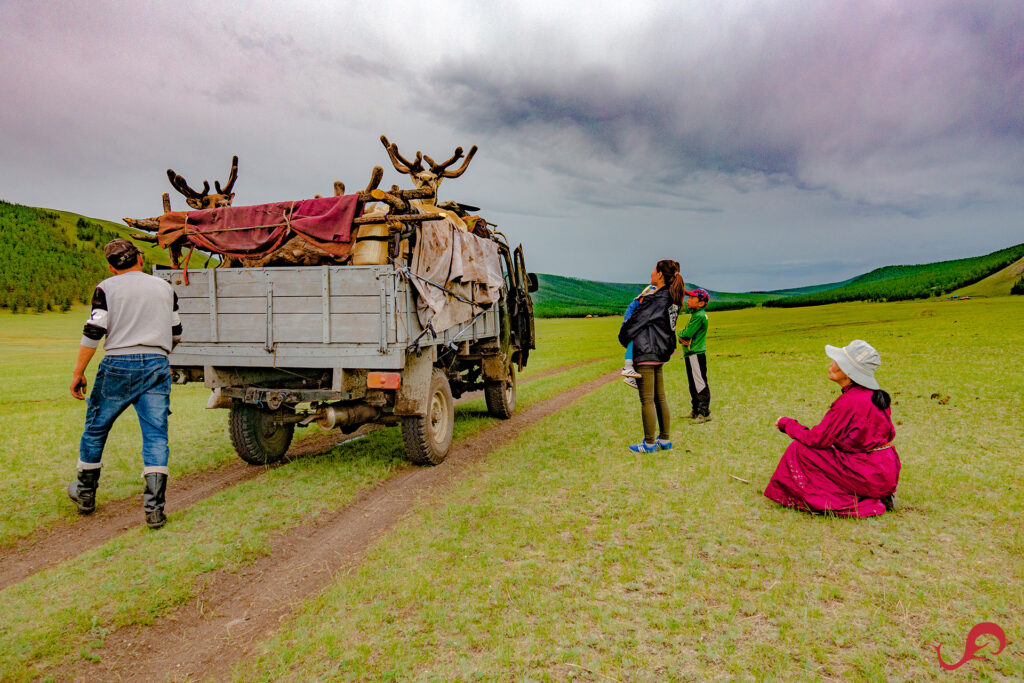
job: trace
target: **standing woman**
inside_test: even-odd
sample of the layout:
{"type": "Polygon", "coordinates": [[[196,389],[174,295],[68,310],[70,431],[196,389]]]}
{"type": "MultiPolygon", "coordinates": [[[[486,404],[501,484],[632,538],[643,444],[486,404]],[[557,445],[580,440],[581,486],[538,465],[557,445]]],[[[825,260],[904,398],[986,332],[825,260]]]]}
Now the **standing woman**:
{"type": "Polygon", "coordinates": [[[679,263],[668,259],[659,261],[651,274],[650,282],[656,291],[643,297],[636,309],[620,329],[618,340],[625,347],[632,341],[634,366],[639,373],[638,384],[644,433],[644,441],[628,446],[635,453],[650,453],[673,448],[670,438],[670,415],[663,382],[662,365],[669,360],[675,348],[675,319],[684,296],[685,284],[679,273],[679,263]]]}
{"type": "Polygon", "coordinates": [[[870,517],[895,509],[895,496],[901,465],[900,459],[892,444],[895,434],[889,408],[891,398],[880,387],[873,374],[882,362],[876,350],[861,339],[841,348],[825,345],[826,354],[833,360],[828,371],[828,378],[840,386],[842,393],[817,426],[809,429],[790,417],[780,417],[775,425],[793,440],[783,455],[764,493],[766,497],[785,506],[816,512],[831,512],[841,516],[870,517]]]}

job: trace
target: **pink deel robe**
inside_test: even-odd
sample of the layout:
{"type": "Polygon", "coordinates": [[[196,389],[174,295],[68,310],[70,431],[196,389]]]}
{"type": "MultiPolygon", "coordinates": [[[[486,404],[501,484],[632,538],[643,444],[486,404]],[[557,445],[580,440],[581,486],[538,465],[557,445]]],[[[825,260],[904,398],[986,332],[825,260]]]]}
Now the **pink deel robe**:
{"type": "Polygon", "coordinates": [[[897,486],[901,464],[896,450],[889,445],[896,434],[889,410],[879,410],[871,401],[873,391],[852,383],[846,387],[817,426],[808,429],[792,418],[781,418],[781,429],[794,440],[783,455],[763,495],[785,506],[818,512],[827,511],[844,516],[867,517],[881,514],[886,510],[880,498],[894,492],[897,486]]]}

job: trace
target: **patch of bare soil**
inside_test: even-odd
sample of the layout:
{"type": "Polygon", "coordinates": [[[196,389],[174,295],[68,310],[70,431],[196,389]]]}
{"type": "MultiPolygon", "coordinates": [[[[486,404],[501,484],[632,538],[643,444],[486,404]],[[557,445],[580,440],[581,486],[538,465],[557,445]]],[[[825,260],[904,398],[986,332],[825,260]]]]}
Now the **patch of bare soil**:
{"type": "MultiPolygon", "coordinates": [[[[102,544],[133,527],[143,526],[144,518],[142,511],[141,492],[129,498],[113,501],[103,501],[102,479],[97,510],[91,515],[56,523],[8,546],[0,546],[0,590],[21,581],[35,573],[56,565],[102,544]]],[[[268,467],[251,466],[238,460],[211,470],[180,478],[170,477],[166,509],[170,513],[187,507],[232,486],[262,475],[268,467]]],[[[347,441],[369,433],[380,427],[368,424],[348,436],[336,431],[317,434],[294,444],[283,461],[269,467],[277,467],[299,458],[321,454],[347,441]]],[[[563,372],[602,359],[594,359],[548,369],[525,379],[524,383],[563,372]]],[[[482,396],[482,391],[464,395],[462,401],[482,396]]]]}
{"type": "Polygon", "coordinates": [[[505,421],[501,421],[456,444],[448,458],[436,467],[406,467],[377,487],[365,492],[344,509],[322,515],[273,539],[270,552],[238,572],[213,572],[199,597],[147,626],[124,627],[107,636],[97,662],[76,661],[73,668],[53,672],[58,679],[149,680],[155,678],[201,680],[224,678],[238,660],[251,655],[259,642],[289,617],[297,606],[326,587],[336,573],[357,564],[366,549],[413,509],[418,500],[436,499],[467,467],[514,438],[528,426],[563,409],[580,398],[618,378],[617,371],[576,386],[546,400],[534,404],[505,421]]]}

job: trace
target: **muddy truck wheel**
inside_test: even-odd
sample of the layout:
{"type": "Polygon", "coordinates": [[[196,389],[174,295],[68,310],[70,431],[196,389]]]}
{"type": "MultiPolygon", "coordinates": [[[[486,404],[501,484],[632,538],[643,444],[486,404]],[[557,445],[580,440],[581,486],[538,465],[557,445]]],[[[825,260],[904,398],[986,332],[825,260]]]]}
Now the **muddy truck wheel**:
{"type": "Polygon", "coordinates": [[[485,388],[485,400],[489,414],[500,419],[510,419],[515,411],[516,401],[516,376],[514,366],[510,363],[507,368],[507,375],[505,380],[499,383],[488,384],[485,388]]]}
{"type": "Polygon", "coordinates": [[[431,375],[425,414],[402,417],[402,431],[407,459],[415,463],[437,465],[446,458],[452,441],[454,418],[454,402],[448,380],[443,371],[434,368],[431,375]]]}
{"type": "Polygon", "coordinates": [[[279,461],[287,451],[294,433],[295,425],[275,423],[272,414],[253,406],[242,404],[236,404],[231,407],[229,416],[230,438],[235,449],[240,458],[251,465],[266,465],[279,461]]]}

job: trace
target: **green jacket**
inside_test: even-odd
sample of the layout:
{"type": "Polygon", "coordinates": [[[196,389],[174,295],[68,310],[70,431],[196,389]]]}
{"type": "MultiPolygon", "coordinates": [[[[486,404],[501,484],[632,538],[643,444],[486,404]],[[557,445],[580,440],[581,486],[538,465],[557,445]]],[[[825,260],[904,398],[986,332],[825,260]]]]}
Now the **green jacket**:
{"type": "Polygon", "coordinates": [[[684,356],[689,356],[706,352],[706,338],[708,327],[708,318],[704,308],[693,310],[687,308],[684,310],[691,311],[690,320],[684,329],[678,333],[678,337],[683,340],[688,339],[692,341],[688,347],[684,347],[684,356]]]}

